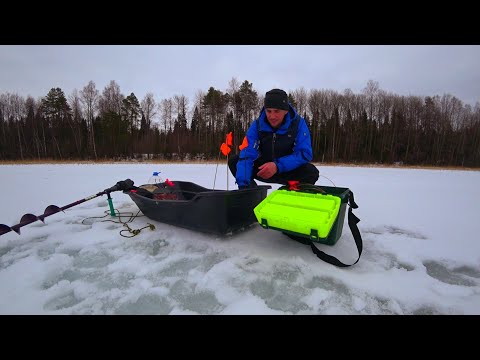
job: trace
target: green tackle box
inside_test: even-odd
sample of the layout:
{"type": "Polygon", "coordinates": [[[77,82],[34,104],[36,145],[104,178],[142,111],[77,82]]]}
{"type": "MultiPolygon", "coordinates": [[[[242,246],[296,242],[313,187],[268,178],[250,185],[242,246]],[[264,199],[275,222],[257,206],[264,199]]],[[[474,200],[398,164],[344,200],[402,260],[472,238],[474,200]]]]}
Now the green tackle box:
{"type": "Polygon", "coordinates": [[[254,208],[254,212],[258,222],[266,229],[271,229],[278,230],[292,237],[299,237],[311,239],[312,241],[328,245],[334,245],[341,236],[345,217],[345,213],[350,191],[348,188],[321,186],[315,186],[321,189],[325,193],[289,190],[283,187],[270,193],[265,199],[254,208]]]}

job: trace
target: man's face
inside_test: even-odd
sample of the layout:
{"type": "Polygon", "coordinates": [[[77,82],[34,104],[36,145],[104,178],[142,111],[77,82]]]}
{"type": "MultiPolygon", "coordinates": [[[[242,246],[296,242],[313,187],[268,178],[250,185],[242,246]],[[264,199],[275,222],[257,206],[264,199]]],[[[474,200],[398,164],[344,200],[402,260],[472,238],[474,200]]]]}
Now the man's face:
{"type": "Polygon", "coordinates": [[[281,124],[285,115],[286,115],[288,111],[286,110],[277,109],[273,108],[266,108],[266,113],[267,119],[270,124],[273,128],[278,128],[281,124]]]}

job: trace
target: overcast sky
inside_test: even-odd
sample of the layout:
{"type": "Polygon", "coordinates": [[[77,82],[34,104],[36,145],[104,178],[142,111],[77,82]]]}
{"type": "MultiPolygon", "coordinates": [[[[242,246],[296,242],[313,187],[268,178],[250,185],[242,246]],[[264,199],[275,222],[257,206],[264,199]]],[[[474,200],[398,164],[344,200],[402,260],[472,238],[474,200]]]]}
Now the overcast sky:
{"type": "Polygon", "coordinates": [[[35,98],[46,95],[51,88],[60,87],[68,97],[74,89],[81,90],[92,79],[100,93],[112,79],[118,83],[123,94],[128,95],[132,92],[141,100],[147,92],[152,92],[157,100],[182,95],[189,97],[191,105],[198,90],[207,91],[210,86],[223,91],[227,90],[229,81],[234,77],[240,82],[247,80],[252,83],[255,90],[262,94],[274,87],[282,88],[287,91],[302,88],[309,89],[329,89],[341,92],[348,88],[355,93],[360,93],[369,80],[377,81],[383,90],[401,95],[412,95],[427,96],[450,94],[473,106],[480,100],[480,45],[474,45],[327,45],[128,45],[0,45],[0,93],[17,93],[23,96],[31,95],[35,98]]]}

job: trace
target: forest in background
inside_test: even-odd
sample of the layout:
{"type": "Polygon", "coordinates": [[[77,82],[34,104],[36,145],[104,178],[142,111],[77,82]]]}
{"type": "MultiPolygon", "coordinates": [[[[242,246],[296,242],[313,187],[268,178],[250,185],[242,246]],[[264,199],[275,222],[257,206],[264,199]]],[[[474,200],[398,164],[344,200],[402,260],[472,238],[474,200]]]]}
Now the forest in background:
{"type": "MultiPolygon", "coordinates": [[[[10,93],[0,94],[0,160],[42,160],[81,161],[149,159],[171,161],[217,160],[220,155],[220,146],[229,132],[233,133],[232,153],[237,153],[246,131],[263,107],[264,96],[255,90],[253,83],[232,78],[224,91],[211,87],[205,91],[199,90],[192,101],[182,94],[166,99],[155,99],[153,93],[148,93],[140,101],[133,92],[125,96],[114,79],[100,92],[93,81],[67,96],[60,87],[52,88],[45,96],[38,99],[10,93]]],[[[326,89],[301,89],[288,90],[290,103],[307,122],[310,129],[315,162],[358,164],[394,164],[428,166],[480,167],[480,102],[473,107],[450,94],[426,96],[402,96],[382,90],[376,81],[369,80],[359,95],[347,89],[341,93],[326,89]]]]}

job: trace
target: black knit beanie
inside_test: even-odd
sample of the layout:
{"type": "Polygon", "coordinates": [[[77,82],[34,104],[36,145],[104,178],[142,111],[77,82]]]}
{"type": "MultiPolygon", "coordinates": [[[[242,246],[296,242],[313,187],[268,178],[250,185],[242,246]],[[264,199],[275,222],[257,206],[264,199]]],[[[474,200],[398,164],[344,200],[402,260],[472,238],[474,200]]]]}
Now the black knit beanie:
{"type": "Polygon", "coordinates": [[[273,89],[269,91],[267,91],[265,96],[264,107],[267,108],[272,108],[285,110],[289,110],[288,99],[288,97],[286,92],[280,89],[273,89]]]}

